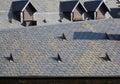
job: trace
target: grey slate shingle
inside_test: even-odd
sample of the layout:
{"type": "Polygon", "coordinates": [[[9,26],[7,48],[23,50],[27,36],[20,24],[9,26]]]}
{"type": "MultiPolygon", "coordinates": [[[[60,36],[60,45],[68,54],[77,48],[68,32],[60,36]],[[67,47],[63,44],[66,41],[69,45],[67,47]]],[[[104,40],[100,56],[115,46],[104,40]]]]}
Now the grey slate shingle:
{"type": "Polygon", "coordinates": [[[88,11],[95,11],[98,7],[101,2],[102,1],[88,1],[84,2],[84,5],[88,11]]]}
{"type": "Polygon", "coordinates": [[[12,4],[13,11],[22,11],[22,10],[27,3],[27,1],[14,1],[12,4]]]}
{"type": "Polygon", "coordinates": [[[79,1],[62,1],[64,2],[60,2],[61,11],[66,12],[71,12],[77,3],[79,1]]]}
{"type": "MultiPolygon", "coordinates": [[[[73,39],[73,36],[75,32],[89,32],[102,33],[106,32],[112,34],[120,34],[120,28],[119,19],[113,20],[108,20],[110,19],[107,20],[79,22],[64,24],[53,25],[45,26],[32,27],[15,29],[11,29],[1,30],[0,33],[0,76],[30,76],[57,76],[55,77],[64,76],[80,76],[78,77],[87,76],[120,76],[120,56],[119,58],[120,50],[120,46],[119,41],[115,40],[109,40],[97,39],[99,40],[91,39],[95,37],[89,33],[85,34],[81,34],[81,37],[85,37],[85,38],[87,39],[73,39]],[[104,57],[106,52],[108,53],[111,59],[111,62],[103,60],[99,57],[104,57]],[[5,57],[9,57],[10,53],[12,53],[15,62],[10,63],[9,61],[5,59],[5,57]],[[61,39],[57,38],[63,34],[64,32],[67,38],[67,41],[62,41],[61,39]],[[57,56],[57,53],[59,53],[62,59],[62,62],[58,63],[54,58],[58,57],[57,56]],[[114,31],[110,30],[114,28],[114,31]],[[90,37],[89,38],[88,40],[86,37],[90,37]]],[[[99,37],[97,38],[104,37],[101,35],[97,35],[96,38],[99,37]]]]}

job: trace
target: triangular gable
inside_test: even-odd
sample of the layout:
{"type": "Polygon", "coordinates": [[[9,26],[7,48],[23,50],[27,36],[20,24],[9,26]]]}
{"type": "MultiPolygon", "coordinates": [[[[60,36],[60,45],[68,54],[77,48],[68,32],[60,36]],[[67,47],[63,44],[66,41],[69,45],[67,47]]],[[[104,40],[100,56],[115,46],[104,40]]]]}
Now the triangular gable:
{"type": "Polygon", "coordinates": [[[32,5],[30,1],[29,0],[22,10],[23,12],[29,4],[32,6],[35,11],[37,11],[35,7],[32,5]]]}
{"type": "Polygon", "coordinates": [[[79,0],[75,6],[74,7],[72,11],[73,12],[79,4],[82,6],[86,13],[87,11],[87,10],[84,6],[80,1],[81,0],[79,0]]]}
{"type": "Polygon", "coordinates": [[[98,7],[97,7],[95,11],[97,11],[100,7],[103,3],[110,12],[111,10],[106,4],[103,0],[102,0],[98,7]]]}

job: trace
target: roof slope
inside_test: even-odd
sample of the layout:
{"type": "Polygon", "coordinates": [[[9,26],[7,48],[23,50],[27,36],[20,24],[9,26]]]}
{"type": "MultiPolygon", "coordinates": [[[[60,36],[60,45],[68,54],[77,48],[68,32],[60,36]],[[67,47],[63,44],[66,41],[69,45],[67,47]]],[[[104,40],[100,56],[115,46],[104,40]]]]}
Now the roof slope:
{"type": "Polygon", "coordinates": [[[24,8],[28,1],[15,1],[12,3],[13,11],[22,11],[23,7],[24,8]]]}
{"type": "Polygon", "coordinates": [[[88,11],[95,11],[98,7],[100,5],[101,1],[88,1],[84,2],[84,5],[88,11]]]}
{"type": "Polygon", "coordinates": [[[24,10],[28,5],[33,8],[32,9],[32,10],[37,11],[33,5],[32,5],[30,1],[15,1],[12,3],[13,9],[13,11],[24,11],[24,10]]]}
{"type": "Polygon", "coordinates": [[[23,28],[15,29],[1,30],[0,33],[0,75],[1,77],[10,76],[19,76],[17,77],[24,76],[41,76],[45,76],[49,77],[53,76],[58,77],[73,77],[80,76],[78,77],[91,76],[120,76],[120,55],[119,57],[120,49],[120,45],[119,41],[115,40],[104,40],[105,36],[105,32],[115,35],[114,34],[120,35],[120,30],[119,26],[120,26],[119,20],[101,20],[99,21],[93,21],[81,22],[56,25],[43,26],[39,27],[35,27],[23,28]],[[107,52],[109,56],[112,61],[107,61],[101,58],[104,57],[106,52],[107,52]],[[62,33],[64,33],[67,39],[66,41],[62,41],[59,37],[61,37],[62,33]],[[11,52],[13,56],[14,62],[9,62],[8,58],[9,58],[10,54],[11,52]],[[58,62],[57,54],[58,52],[62,60],[62,62],[58,62]]]}
{"type": "Polygon", "coordinates": [[[77,3],[79,1],[62,1],[64,2],[60,2],[61,11],[66,12],[71,12],[77,3]]]}

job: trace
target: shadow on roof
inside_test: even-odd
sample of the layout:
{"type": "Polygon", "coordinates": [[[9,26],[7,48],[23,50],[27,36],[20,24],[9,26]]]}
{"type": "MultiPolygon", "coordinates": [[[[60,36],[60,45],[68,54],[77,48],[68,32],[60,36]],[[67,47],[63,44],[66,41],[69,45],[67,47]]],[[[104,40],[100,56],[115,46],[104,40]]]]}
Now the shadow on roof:
{"type": "Polygon", "coordinates": [[[103,33],[89,32],[75,32],[73,38],[75,40],[79,40],[77,39],[81,40],[79,39],[84,40],[120,40],[120,34],[111,34],[103,33]]]}
{"type": "Polygon", "coordinates": [[[120,8],[111,8],[111,10],[110,14],[111,14],[113,18],[120,18],[120,8]]]}
{"type": "Polygon", "coordinates": [[[53,57],[51,58],[55,61],[58,61],[58,58],[57,57],[53,57]]]}
{"type": "Polygon", "coordinates": [[[11,4],[8,14],[8,19],[9,23],[12,23],[13,16],[12,9],[12,4],[11,4]]]}

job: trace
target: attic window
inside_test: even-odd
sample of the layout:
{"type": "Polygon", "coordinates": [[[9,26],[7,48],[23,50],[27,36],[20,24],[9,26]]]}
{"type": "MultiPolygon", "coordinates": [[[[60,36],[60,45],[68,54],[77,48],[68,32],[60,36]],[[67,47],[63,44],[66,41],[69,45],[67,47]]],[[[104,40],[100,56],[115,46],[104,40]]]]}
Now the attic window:
{"type": "Polygon", "coordinates": [[[62,60],[59,54],[59,52],[57,58],[58,58],[58,62],[62,62],[62,60]]]}
{"type": "Polygon", "coordinates": [[[12,62],[14,62],[14,60],[11,52],[10,54],[9,61],[12,62]]]}
{"type": "Polygon", "coordinates": [[[111,61],[110,57],[109,57],[108,53],[105,53],[105,57],[102,57],[103,60],[107,61],[111,61]]]}
{"type": "Polygon", "coordinates": [[[63,33],[61,37],[62,40],[67,40],[67,39],[64,33],[63,33]]]}

